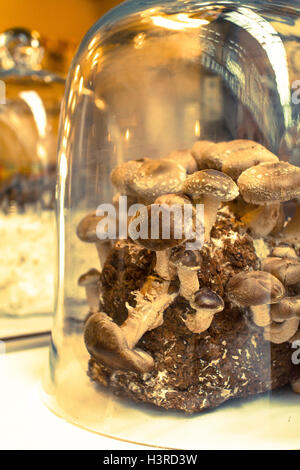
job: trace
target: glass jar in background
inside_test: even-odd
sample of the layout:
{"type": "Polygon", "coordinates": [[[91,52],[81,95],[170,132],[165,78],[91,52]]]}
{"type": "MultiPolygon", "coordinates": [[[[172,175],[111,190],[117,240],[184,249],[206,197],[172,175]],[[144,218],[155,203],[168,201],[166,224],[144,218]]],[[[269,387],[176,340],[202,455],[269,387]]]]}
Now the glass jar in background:
{"type": "Polygon", "coordinates": [[[59,113],[64,90],[64,79],[40,67],[44,51],[37,32],[15,27],[0,34],[0,75],[2,96],[0,108],[0,233],[1,240],[0,257],[0,337],[5,338],[21,334],[34,333],[50,329],[54,302],[56,253],[54,204],[56,181],[56,154],[59,113]]]}
{"type": "Polygon", "coordinates": [[[300,267],[299,212],[300,184],[299,135],[299,34],[300,12],[296,1],[148,1],[127,1],[100,20],[85,37],[71,66],[62,113],[59,149],[59,278],[56,311],[50,355],[50,372],[46,387],[48,405],[67,419],[90,430],[125,440],[172,448],[299,448],[299,378],[300,267]],[[178,220],[171,211],[174,204],[179,210],[178,220]],[[163,216],[154,217],[158,205],[163,216]]]}

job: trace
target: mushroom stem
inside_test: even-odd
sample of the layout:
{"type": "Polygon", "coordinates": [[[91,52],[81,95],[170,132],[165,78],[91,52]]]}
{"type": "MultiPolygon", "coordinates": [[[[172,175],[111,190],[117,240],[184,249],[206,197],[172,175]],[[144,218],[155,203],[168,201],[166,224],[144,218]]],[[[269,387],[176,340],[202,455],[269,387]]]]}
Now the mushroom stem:
{"type": "Polygon", "coordinates": [[[111,242],[110,240],[106,240],[108,241],[95,242],[96,248],[98,253],[100,264],[101,269],[103,269],[105,262],[111,250],[111,242]]]}
{"type": "Polygon", "coordinates": [[[264,304],[262,305],[252,306],[251,305],[250,310],[253,316],[253,320],[256,325],[260,327],[264,327],[270,325],[272,321],[270,313],[270,305],[268,304],[264,304]]]}
{"type": "Polygon", "coordinates": [[[267,257],[262,262],[261,269],[266,272],[270,273],[278,279],[285,285],[288,286],[296,284],[300,281],[300,264],[299,260],[287,258],[267,257]]]}
{"type": "Polygon", "coordinates": [[[90,312],[94,313],[99,311],[99,291],[98,284],[93,284],[85,287],[87,300],[89,306],[90,312]]]}
{"type": "Polygon", "coordinates": [[[206,243],[210,242],[210,236],[211,230],[216,221],[217,214],[220,204],[220,200],[212,196],[208,195],[203,195],[202,197],[196,200],[196,204],[204,204],[204,240],[206,243]]]}
{"type": "MultiPolygon", "coordinates": [[[[210,312],[208,314],[207,310],[203,309],[198,309],[195,315],[189,314],[187,316],[185,323],[187,327],[191,332],[196,333],[200,333],[206,331],[210,326],[213,320],[214,316],[215,315],[210,312]]],[[[192,307],[194,308],[193,304],[192,307]]]]}
{"type": "Polygon", "coordinates": [[[171,281],[175,276],[176,274],[176,271],[172,265],[171,265],[169,260],[171,251],[170,249],[165,249],[167,250],[160,251],[156,251],[156,265],[155,270],[158,275],[163,279],[171,281]]]}
{"type": "Polygon", "coordinates": [[[199,282],[198,277],[197,270],[190,270],[183,267],[178,266],[177,269],[178,276],[180,281],[180,290],[179,292],[181,296],[182,296],[190,302],[193,298],[194,294],[199,290],[199,282]]]}
{"type": "Polygon", "coordinates": [[[142,295],[141,292],[136,292],[136,296],[137,302],[136,307],[127,306],[128,312],[128,319],[122,324],[121,329],[129,347],[131,349],[136,345],[145,332],[157,328],[163,324],[163,314],[166,309],[174,299],[176,295],[160,294],[158,298],[154,299],[148,298],[142,295]]]}
{"type": "Polygon", "coordinates": [[[78,283],[80,286],[85,287],[87,301],[89,306],[89,311],[94,313],[99,311],[99,286],[98,284],[100,280],[100,272],[95,269],[91,269],[87,272],[80,276],[78,283]]]}

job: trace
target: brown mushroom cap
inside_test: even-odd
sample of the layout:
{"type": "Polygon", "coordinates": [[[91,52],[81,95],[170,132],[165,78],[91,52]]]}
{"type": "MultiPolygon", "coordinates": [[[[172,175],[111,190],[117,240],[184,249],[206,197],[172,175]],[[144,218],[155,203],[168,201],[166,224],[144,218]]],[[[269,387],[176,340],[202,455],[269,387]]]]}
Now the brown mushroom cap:
{"type": "Polygon", "coordinates": [[[283,284],[288,286],[290,285],[297,284],[300,280],[300,261],[294,259],[286,258],[268,257],[262,261],[261,268],[264,271],[270,273],[274,276],[278,278],[283,284]]]}
{"type": "Polygon", "coordinates": [[[186,250],[184,246],[180,246],[173,249],[170,256],[170,262],[176,266],[188,270],[196,270],[200,269],[202,261],[201,255],[198,251],[186,250]]]}
{"type": "Polygon", "coordinates": [[[206,150],[202,152],[201,158],[198,155],[197,162],[199,169],[213,169],[221,171],[225,160],[230,152],[230,142],[220,142],[213,145],[207,145],[206,150]]]}
{"type": "Polygon", "coordinates": [[[137,349],[130,350],[126,340],[120,327],[115,323],[105,313],[99,312],[91,316],[85,325],[84,338],[87,349],[91,356],[104,365],[115,370],[123,370],[144,373],[152,369],[153,365],[153,360],[150,355],[137,349]]]}
{"type": "Polygon", "coordinates": [[[194,296],[194,304],[198,309],[208,311],[206,312],[214,314],[219,312],[224,309],[224,301],[217,293],[213,292],[209,287],[203,287],[197,291],[194,296]]]}
{"type": "Polygon", "coordinates": [[[267,149],[256,142],[245,139],[230,140],[232,141],[221,142],[214,144],[207,141],[200,141],[196,143],[192,149],[192,152],[197,162],[199,169],[214,169],[222,171],[224,166],[228,159],[232,157],[235,159],[235,155],[242,152],[246,154],[252,151],[252,152],[259,151],[255,149],[260,149],[260,151],[268,152],[267,149]]]}
{"type": "Polygon", "coordinates": [[[219,171],[210,169],[208,170],[202,170],[193,174],[187,178],[182,187],[182,191],[193,199],[196,200],[204,196],[210,196],[221,201],[230,201],[236,198],[239,193],[238,188],[232,179],[227,175],[219,171]]]}
{"type": "Polygon", "coordinates": [[[205,140],[196,141],[192,148],[191,152],[197,164],[198,169],[201,170],[209,167],[206,166],[206,160],[205,158],[207,153],[209,149],[214,147],[217,144],[213,142],[205,140]]]}
{"type": "Polygon", "coordinates": [[[96,216],[96,210],[83,218],[78,225],[76,232],[79,239],[84,242],[89,243],[106,243],[110,240],[104,237],[99,239],[99,230],[97,234],[97,226],[100,221],[107,217],[103,216],[96,216]]]}
{"type": "Polygon", "coordinates": [[[241,272],[233,276],[229,281],[226,287],[227,296],[231,302],[241,307],[247,307],[278,302],[285,294],[285,289],[281,282],[275,277],[268,273],[261,271],[252,271],[248,272],[241,272]]]}
{"type": "Polygon", "coordinates": [[[272,257],[281,258],[286,258],[298,260],[298,257],[294,249],[288,245],[280,245],[276,247],[275,247],[272,252],[272,257]]]}
{"type": "Polygon", "coordinates": [[[96,269],[92,268],[87,272],[81,275],[78,280],[78,285],[81,286],[88,286],[96,283],[99,282],[100,278],[100,272],[96,269]]]}
{"type": "Polygon", "coordinates": [[[163,159],[158,160],[149,160],[143,163],[133,177],[132,188],[136,195],[142,199],[151,203],[159,196],[165,194],[181,192],[182,184],[186,178],[186,171],[184,167],[171,160],[163,159]]]}
{"type": "MultiPolygon", "coordinates": [[[[160,251],[178,246],[186,240],[186,234],[190,232],[184,230],[184,226],[182,227],[181,236],[180,238],[175,238],[176,234],[176,217],[175,217],[171,207],[167,207],[162,205],[154,204],[147,206],[147,218],[146,213],[138,211],[129,221],[129,236],[135,243],[153,251],[160,251]],[[148,225],[148,238],[139,238],[135,240],[132,238],[132,234],[130,228],[130,224],[135,221],[138,217],[141,226],[143,223],[148,225]],[[164,221],[170,222],[169,232],[170,237],[164,238],[164,221]],[[158,238],[154,238],[152,235],[152,228],[158,233],[158,238]]],[[[188,223],[193,223],[193,221],[188,221],[188,223]]],[[[182,216],[182,220],[184,223],[184,219],[182,216]]]]}
{"type": "Polygon", "coordinates": [[[89,243],[94,243],[100,240],[97,236],[96,231],[97,224],[101,221],[103,217],[102,216],[98,216],[96,215],[96,211],[94,211],[83,218],[80,222],[77,227],[77,235],[80,240],[89,243]]]}
{"type": "Polygon", "coordinates": [[[271,162],[278,162],[279,158],[260,144],[249,140],[250,141],[244,140],[246,141],[232,141],[235,142],[242,142],[241,144],[236,146],[236,149],[231,148],[229,154],[225,160],[222,166],[222,171],[227,174],[236,181],[243,172],[247,169],[262,163],[271,162]]]}
{"type": "Polygon", "coordinates": [[[201,333],[205,331],[210,327],[213,320],[215,314],[223,310],[224,308],[224,303],[221,297],[210,289],[206,287],[197,290],[193,295],[193,299],[190,303],[191,307],[197,311],[193,314],[187,314],[186,317],[185,324],[188,329],[194,333],[201,333]]]}
{"type": "Polygon", "coordinates": [[[197,163],[191,152],[191,150],[178,150],[172,152],[165,157],[166,160],[171,160],[179,164],[184,167],[187,173],[190,174],[196,171],[197,171],[198,167],[197,168],[197,163]]]}
{"type": "Polygon", "coordinates": [[[144,162],[149,159],[141,159],[139,160],[131,160],[127,162],[122,163],[112,170],[110,177],[112,182],[121,194],[132,196],[136,196],[136,195],[132,188],[132,183],[135,176],[144,162]]]}
{"type": "Polygon", "coordinates": [[[287,201],[299,196],[300,194],[300,169],[285,162],[276,162],[274,163],[262,163],[248,169],[241,174],[238,180],[238,185],[243,198],[249,203],[261,205],[270,203],[287,201]]]}

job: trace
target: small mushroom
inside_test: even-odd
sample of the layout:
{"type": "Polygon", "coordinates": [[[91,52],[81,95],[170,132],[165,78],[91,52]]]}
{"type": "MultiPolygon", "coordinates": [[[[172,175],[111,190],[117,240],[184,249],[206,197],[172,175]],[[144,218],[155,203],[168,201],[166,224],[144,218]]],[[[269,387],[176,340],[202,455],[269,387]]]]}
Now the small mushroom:
{"type": "Polygon", "coordinates": [[[272,252],[272,257],[279,258],[286,258],[291,259],[298,260],[298,257],[294,249],[291,247],[287,245],[280,245],[276,247],[275,247],[272,252]]]}
{"type": "Polygon", "coordinates": [[[224,302],[222,298],[217,294],[207,287],[203,287],[195,293],[193,302],[191,302],[191,307],[196,310],[196,314],[187,314],[187,317],[185,323],[188,329],[194,333],[200,333],[206,331],[210,326],[216,313],[221,312],[224,308],[224,302]]]}
{"type": "Polygon", "coordinates": [[[96,246],[100,262],[101,267],[103,267],[109,253],[111,249],[111,240],[105,239],[101,240],[97,235],[97,226],[99,222],[103,219],[103,216],[97,216],[96,212],[92,212],[83,218],[80,222],[77,227],[77,235],[80,240],[87,243],[94,243],[96,246]]]}
{"type": "MultiPolygon", "coordinates": [[[[174,271],[170,265],[169,261],[170,249],[185,242],[187,236],[190,232],[190,227],[184,227],[184,219],[182,216],[182,227],[176,227],[176,218],[174,213],[168,205],[163,205],[153,204],[148,206],[146,211],[142,213],[138,211],[136,215],[130,219],[129,226],[129,236],[135,243],[144,247],[145,248],[156,252],[156,265],[155,270],[160,277],[167,280],[171,280],[174,276],[174,271]],[[131,226],[131,225],[137,218],[140,226],[147,225],[147,236],[144,238],[139,238],[135,239],[131,226]]],[[[194,222],[189,220],[188,219],[187,224],[191,224],[194,222]]]]}
{"type": "Polygon", "coordinates": [[[232,179],[227,175],[216,170],[203,170],[195,173],[188,177],[184,183],[181,191],[192,198],[195,204],[204,204],[204,221],[205,233],[204,235],[206,243],[210,241],[210,232],[216,220],[218,209],[222,201],[225,202],[231,201],[238,196],[238,188],[232,179]]]}
{"type": "Polygon", "coordinates": [[[289,319],[296,318],[300,319],[300,296],[295,296],[293,297],[285,297],[279,302],[273,305],[271,309],[271,317],[273,321],[277,322],[283,322],[289,319]]]}
{"type": "Polygon", "coordinates": [[[282,299],[285,293],[285,289],[281,282],[277,278],[266,272],[258,271],[242,271],[232,277],[229,281],[226,287],[226,292],[229,300],[234,304],[240,307],[250,307],[259,305],[275,303],[282,299]]]}
{"type": "Polygon", "coordinates": [[[252,229],[254,236],[266,236],[283,228],[284,218],[280,203],[291,199],[300,193],[298,186],[300,182],[300,170],[296,167],[285,162],[270,162],[268,163],[261,163],[258,165],[250,168],[242,173],[238,180],[238,186],[243,197],[247,202],[261,206],[243,217],[243,221],[252,229]]]}
{"type": "Polygon", "coordinates": [[[164,194],[177,193],[181,192],[182,185],[186,178],[186,171],[184,167],[173,161],[165,159],[158,160],[149,160],[145,162],[140,166],[138,171],[134,175],[131,187],[134,192],[140,200],[142,200],[147,204],[151,204],[159,196],[164,194]]]}
{"type": "Polygon", "coordinates": [[[198,251],[187,250],[182,246],[172,250],[170,258],[170,262],[176,266],[178,275],[180,282],[180,294],[185,298],[190,301],[192,300],[194,295],[199,289],[198,271],[201,267],[202,257],[198,251]]]}
{"type": "Polygon", "coordinates": [[[262,163],[248,169],[241,174],[238,180],[238,185],[241,193],[246,202],[259,205],[270,204],[287,201],[292,199],[300,195],[300,169],[286,162],[276,162],[274,163],[262,163]]]}
{"type": "Polygon", "coordinates": [[[300,261],[288,258],[268,257],[262,261],[261,268],[264,271],[270,273],[274,276],[278,278],[284,285],[288,286],[296,284],[300,281],[300,261]]]}
{"type": "Polygon", "coordinates": [[[275,204],[290,200],[300,195],[300,169],[285,162],[269,162],[267,163],[261,163],[256,166],[250,168],[243,172],[238,179],[238,184],[241,194],[246,202],[262,206],[266,206],[265,210],[257,210],[257,215],[259,215],[259,220],[255,221],[252,216],[252,227],[257,228],[257,233],[261,233],[264,237],[273,231],[277,231],[283,226],[283,213],[275,204]],[[263,217],[267,218],[262,231],[259,226],[263,217]],[[277,220],[272,228],[272,226],[277,214],[277,220]],[[269,226],[271,231],[266,230],[269,226]]]}
{"type": "Polygon", "coordinates": [[[260,327],[264,327],[271,324],[272,320],[270,312],[270,305],[266,304],[261,305],[251,306],[249,309],[252,314],[254,323],[258,326],[260,327]]]}
{"type": "Polygon", "coordinates": [[[138,349],[130,349],[121,328],[105,313],[100,312],[92,315],[85,324],[84,337],[85,344],[88,351],[93,358],[108,367],[115,370],[126,370],[141,373],[147,372],[153,368],[154,362],[152,357],[145,352],[138,349]]]}
{"type": "Polygon", "coordinates": [[[165,157],[166,160],[171,160],[183,166],[188,174],[194,173],[198,169],[197,167],[197,163],[195,159],[192,154],[191,150],[178,150],[172,152],[165,157]]]}
{"type": "Polygon", "coordinates": [[[168,294],[169,282],[165,281],[162,283],[155,280],[149,284],[146,280],[147,287],[147,291],[142,290],[133,292],[136,298],[136,304],[134,308],[127,304],[128,313],[128,317],[120,327],[115,323],[103,312],[96,313],[89,318],[85,326],[84,338],[86,346],[89,352],[96,360],[113,369],[128,370],[141,373],[149,371],[153,367],[154,362],[151,356],[145,352],[134,347],[147,330],[149,331],[160,326],[163,322],[163,314],[165,310],[175,298],[177,294],[168,294]]]}
{"type": "Polygon", "coordinates": [[[297,331],[299,326],[300,320],[299,318],[291,318],[281,323],[277,323],[273,322],[268,326],[265,327],[264,332],[264,336],[265,340],[277,344],[281,344],[290,340],[290,339],[297,331]]]}
{"type": "Polygon", "coordinates": [[[99,286],[98,284],[100,280],[100,272],[95,269],[90,269],[88,272],[81,275],[78,281],[78,285],[85,287],[87,300],[90,310],[90,312],[99,312],[99,286]]]}

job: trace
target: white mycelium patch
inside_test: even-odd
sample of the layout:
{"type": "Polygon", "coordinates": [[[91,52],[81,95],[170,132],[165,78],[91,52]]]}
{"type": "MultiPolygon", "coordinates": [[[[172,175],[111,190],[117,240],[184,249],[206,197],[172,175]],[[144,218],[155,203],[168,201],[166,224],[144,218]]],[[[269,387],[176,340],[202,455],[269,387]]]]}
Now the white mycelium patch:
{"type": "Polygon", "coordinates": [[[253,244],[255,251],[256,255],[260,260],[264,259],[268,257],[270,253],[270,249],[268,245],[264,240],[263,238],[253,239],[253,244]]]}
{"type": "Polygon", "coordinates": [[[37,314],[53,313],[54,295],[54,277],[56,262],[54,213],[50,211],[44,211],[38,214],[34,211],[27,211],[26,214],[20,214],[0,215],[0,228],[1,238],[0,261],[1,270],[0,281],[0,301],[2,314],[17,316],[37,314]]]}

